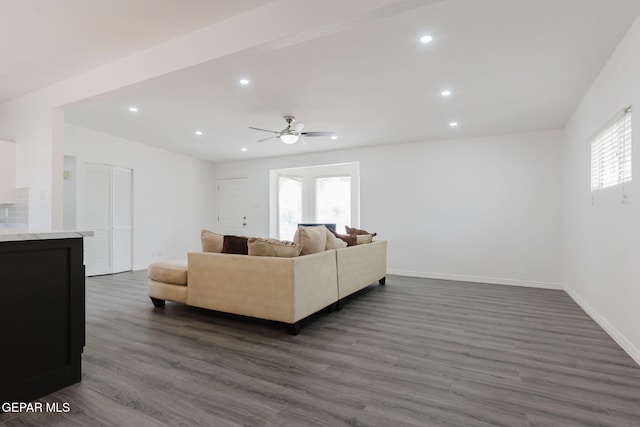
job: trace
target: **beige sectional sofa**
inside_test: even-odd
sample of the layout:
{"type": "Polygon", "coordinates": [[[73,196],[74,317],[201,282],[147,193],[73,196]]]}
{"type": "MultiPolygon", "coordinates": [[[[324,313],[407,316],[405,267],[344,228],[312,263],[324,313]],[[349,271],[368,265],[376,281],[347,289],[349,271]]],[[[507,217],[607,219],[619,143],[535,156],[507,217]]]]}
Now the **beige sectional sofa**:
{"type": "Polygon", "coordinates": [[[191,306],[281,322],[287,325],[289,333],[298,334],[302,320],[323,309],[332,306],[340,310],[343,299],[377,281],[384,285],[386,274],[386,241],[380,240],[371,243],[337,249],[332,249],[312,254],[289,258],[254,256],[206,252],[193,252],[188,254],[188,263],[186,267],[158,264],[152,265],[149,269],[148,292],[155,306],[163,306],[166,300],[187,304],[191,306]]]}

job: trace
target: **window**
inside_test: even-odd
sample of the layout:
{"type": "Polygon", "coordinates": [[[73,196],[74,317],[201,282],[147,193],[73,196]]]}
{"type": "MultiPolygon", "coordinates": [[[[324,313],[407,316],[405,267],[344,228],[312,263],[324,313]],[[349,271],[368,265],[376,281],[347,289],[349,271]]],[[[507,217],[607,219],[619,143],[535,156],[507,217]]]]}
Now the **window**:
{"type": "Polygon", "coordinates": [[[632,177],[631,152],[632,148],[631,113],[631,105],[615,116],[597,133],[591,139],[591,192],[631,181],[632,177]]]}
{"type": "Polygon", "coordinates": [[[319,223],[336,223],[336,230],[344,230],[345,225],[351,226],[351,176],[338,176],[336,177],[322,177],[316,178],[316,207],[315,220],[319,223]]]}
{"type": "Polygon", "coordinates": [[[298,224],[302,222],[302,199],[303,183],[302,178],[291,176],[278,176],[278,190],[279,222],[278,226],[280,239],[292,240],[298,224]]]}
{"type": "Polygon", "coordinates": [[[359,227],[359,163],[349,163],[271,170],[270,175],[270,236],[283,240],[292,240],[299,223],[335,223],[337,231],[343,231],[345,225],[359,227]]]}

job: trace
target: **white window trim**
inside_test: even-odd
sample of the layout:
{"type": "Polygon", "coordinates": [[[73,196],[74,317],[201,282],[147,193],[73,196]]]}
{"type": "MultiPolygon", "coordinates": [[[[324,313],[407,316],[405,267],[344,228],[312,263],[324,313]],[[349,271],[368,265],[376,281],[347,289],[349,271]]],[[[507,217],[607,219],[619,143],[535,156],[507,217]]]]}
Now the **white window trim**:
{"type": "Polygon", "coordinates": [[[303,167],[276,169],[270,170],[270,193],[269,200],[270,206],[269,235],[273,238],[279,238],[279,232],[278,187],[278,176],[292,176],[303,177],[305,188],[303,191],[303,218],[302,222],[316,222],[311,218],[305,216],[305,212],[315,212],[315,177],[344,176],[351,176],[352,194],[352,210],[351,214],[352,226],[357,228],[360,224],[360,185],[359,181],[360,175],[360,162],[351,162],[339,164],[318,165],[303,167]]]}
{"type": "Polygon", "coordinates": [[[632,139],[631,106],[628,106],[613,117],[597,132],[590,138],[591,148],[591,192],[597,191],[632,181],[632,139]]]}

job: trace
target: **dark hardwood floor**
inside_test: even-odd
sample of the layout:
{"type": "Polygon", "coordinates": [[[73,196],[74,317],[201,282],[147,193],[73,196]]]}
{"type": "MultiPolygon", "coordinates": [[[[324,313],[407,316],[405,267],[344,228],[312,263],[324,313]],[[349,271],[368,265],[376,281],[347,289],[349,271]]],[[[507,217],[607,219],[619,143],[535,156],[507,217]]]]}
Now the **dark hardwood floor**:
{"type": "Polygon", "coordinates": [[[288,336],[280,324],[219,314],[169,302],[165,308],[154,308],[146,294],[145,271],[87,279],[87,320],[82,382],[43,398],[41,402],[69,402],[70,413],[46,413],[0,414],[0,425],[69,426],[145,426],[149,425],[212,426],[366,426],[640,426],[640,367],[562,291],[463,283],[390,276],[386,286],[373,286],[347,303],[342,311],[317,315],[297,336],[288,336]]]}

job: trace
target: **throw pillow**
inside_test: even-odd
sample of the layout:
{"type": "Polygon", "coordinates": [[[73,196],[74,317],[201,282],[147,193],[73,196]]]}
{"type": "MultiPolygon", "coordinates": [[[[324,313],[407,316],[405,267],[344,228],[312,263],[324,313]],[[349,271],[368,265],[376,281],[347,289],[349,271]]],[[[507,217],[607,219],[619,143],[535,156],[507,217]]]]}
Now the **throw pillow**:
{"type": "Polygon", "coordinates": [[[248,238],[243,236],[225,235],[223,241],[222,253],[235,254],[239,254],[248,255],[248,238]]]}
{"type": "Polygon", "coordinates": [[[313,226],[309,227],[299,226],[294,237],[294,242],[303,244],[301,255],[305,255],[324,251],[326,244],[326,227],[323,225],[319,226],[313,226]]]}
{"type": "Polygon", "coordinates": [[[288,241],[284,241],[273,239],[252,237],[248,239],[248,255],[253,256],[289,257],[295,257],[299,256],[303,247],[303,244],[288,241]]]}
{"type": "Polygon", "coordinates": [[[364,235],[369,234],[373,236],[374,237],[378,234],[376,233],[371,233],[365,230],[361,230],[356,228],[348,227],[350,226],[345,226],[346,233],[349,234],[364,235]]]}
{"type": "Polygon", "coordinates": [[[223,247],[224,235],[218,234],[214,232],[205,229],[201,231],[202,252],[214,252],[218,253],[222,252],[223,247]]]}
{"type": "Polygon", "coordinates": [[[335,236],[330,230],[328,227],[326,230],[326,239],[325,250],[334,249],[338,249],[342,248],[347,247],[348,243],[344,241],[335,236]]]}
{"type": "Polygon", "coordinates": [[[375,235],[367,234],[359,234],[361,235],[356,235],[357,242],[355,243],[358,245],[362,244],[371,243],[374,236],[375,235]]]}
{"type": "Polygon", "coordinates": [[[329,229],[330,232],[337,238],[347,243],[347,246],[355,246],[357,243],[356,235],[355,234],[351,235],[343,234],[338,234],[335,230],[329,229]]]}

